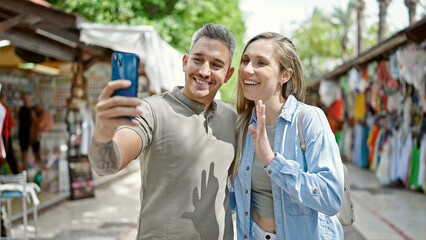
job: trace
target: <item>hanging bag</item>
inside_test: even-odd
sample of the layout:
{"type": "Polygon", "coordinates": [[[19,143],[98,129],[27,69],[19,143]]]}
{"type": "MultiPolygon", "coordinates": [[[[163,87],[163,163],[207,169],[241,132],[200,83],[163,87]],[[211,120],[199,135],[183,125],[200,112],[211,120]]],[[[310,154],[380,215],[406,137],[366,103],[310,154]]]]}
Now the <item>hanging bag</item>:
{"type": "MultiPolygon", "coordinates": [[[[350,195],[350,184],[349,180],[348,171],[345,165],[342,163],[343,170],[344,174],[344,191],[343,202],[340,210],[337,214],[337,216],[341,224],[346,226],[351,225],[355,221],[353,205],[350,195]]],[[[300,112],[298,118],[298,130],[301,150],[304,152],[306,151],[306,142],[305,142],[302,130],[302,116],[306,106],[304,106],[302,110],[300,112]]]]}

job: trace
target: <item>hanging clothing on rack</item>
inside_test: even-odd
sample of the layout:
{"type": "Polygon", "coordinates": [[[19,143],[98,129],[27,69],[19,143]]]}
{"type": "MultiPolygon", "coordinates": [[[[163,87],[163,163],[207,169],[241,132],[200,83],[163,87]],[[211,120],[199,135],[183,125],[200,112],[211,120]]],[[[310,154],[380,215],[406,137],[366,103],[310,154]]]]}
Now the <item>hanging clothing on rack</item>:
{"type": "Polygon", "coordinates": [[[417,184],[423,188],[424,189],[425,189],[424,182],[425,182],[426,160],[426,133],[423,133],[423,135],[421,139],[421,143],[419,161],[419,173],[417,181],[417,184]]]}
{"type": "Polygon", "coordinates": [[[403,140],[402,147],[402,151],[399,159],[397,165],[397,173],[398,179],[402,181],[403,183],[407,184],[408,180],[409,169],[410,163],[413,147],[413,139],[411,135],[412,134],[406,134],[406,136],[403,140]]]}
{"type": "MultiPolygon", "coordinates": [[[[0,106],[0,137],[1,135],[2,137],[3,126],[5,122],[6,113],[6,109],[1,103],[0,106]]],[[[6,158],[6,151],[5,146],[3,142],[3,138],[1,137],[0,138],[0,158],[6,158]]]]}
{"type": "Polygon", "coordinates": [[[383,146],[383,148],[380,154],[380,163],[377,168],[376,175],[377,179],[378,179],[380,184],[385,185],[389,184],[391,182],[390,179],[390,172],[392,148],[392,145],[390,141],[387,141],[383,146]]]}
{"type": "Polygon", "coordinates": [[[417,184],[418,177],[419,171],[420,153],[420,149],[418,139],[415,139],[413,146],[410,163],[408,179],[408,183],[411,189],[420,189],[420,185],[417,184]]]}

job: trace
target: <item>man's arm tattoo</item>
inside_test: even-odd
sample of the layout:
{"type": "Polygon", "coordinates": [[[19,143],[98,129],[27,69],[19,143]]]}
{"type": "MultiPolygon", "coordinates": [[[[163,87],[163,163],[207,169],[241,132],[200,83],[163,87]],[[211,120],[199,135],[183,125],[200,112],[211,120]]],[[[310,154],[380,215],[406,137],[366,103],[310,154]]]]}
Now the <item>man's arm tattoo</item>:
{"type": "Polygon", "coordinates": [[[119,150],[116,144],[113,140],[107,141],[109,142],[103,143],[99,142],[92,138],[91,142],[89,146],[89,160],[91,165],[98,174],[107,175],[115,173],[118,169],[120,165],[120,155],[119,150]]]}

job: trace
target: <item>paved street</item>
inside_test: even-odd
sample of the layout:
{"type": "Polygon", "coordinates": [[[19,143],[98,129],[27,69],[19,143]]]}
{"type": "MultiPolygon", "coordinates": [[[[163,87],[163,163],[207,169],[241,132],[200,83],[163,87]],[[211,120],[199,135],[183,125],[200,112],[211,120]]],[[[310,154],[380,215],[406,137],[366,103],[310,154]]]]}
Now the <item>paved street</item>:
{"type": "MultiPolygon", "coordinates": [[[[140,175],[139,171],[134,171],[113,182],[103,184],[96,188],[96,197],[73,201],[67,201],[40,213],[39,220],[39,239],[46,240],[120,240],[135,239],[136,233],[136,222],[140,204],[139,199],[140,175]]],[[[356,221],[352,227],[345,227],[345,239],[350,240],[364,239],[369,240],[390,240],[425,239],[426,231],[424,227],[426,223],[426,195],[398,187],[380,187],[372,171],[359,168],[351,164],[347,164],[350,174],[356,221]]],[[[16,224],[13,230],[15,237],[22,237],[22,225],[16,224]]],[[[30,228],[30,237],[34,239],[34,228],[30,228]]],[[[33,224],[32,217],[29,224],[33,224]]]]}

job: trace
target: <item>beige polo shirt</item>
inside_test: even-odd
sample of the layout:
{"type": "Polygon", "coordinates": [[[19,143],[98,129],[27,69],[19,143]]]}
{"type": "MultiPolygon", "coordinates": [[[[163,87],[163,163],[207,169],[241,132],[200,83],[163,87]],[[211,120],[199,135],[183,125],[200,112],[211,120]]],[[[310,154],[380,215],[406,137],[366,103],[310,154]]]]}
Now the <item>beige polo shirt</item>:
{"type": "Polygon", "coordinates": [[[235,133],[235,124],[236,114],[232,107],[220,101],[214,101],[207,113],[203,104],[190,100],[177,87],[170,93],[164,93],[143,99],[143,111],[142,116],[135,118],[140,122],[140,126],[134,129],[140,136],[143,142],[143,149],[139,157],[140,161],[142,182],[141,193],[141,207],[139,219],[138,239],[175,239],[179,240],[194,239],[233,239],[233,231],[231,214],[226,186],[228,170],[234,158],[236,140],[235,133]]]}

